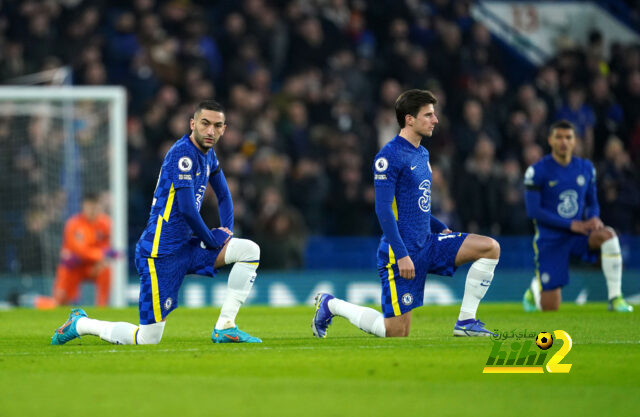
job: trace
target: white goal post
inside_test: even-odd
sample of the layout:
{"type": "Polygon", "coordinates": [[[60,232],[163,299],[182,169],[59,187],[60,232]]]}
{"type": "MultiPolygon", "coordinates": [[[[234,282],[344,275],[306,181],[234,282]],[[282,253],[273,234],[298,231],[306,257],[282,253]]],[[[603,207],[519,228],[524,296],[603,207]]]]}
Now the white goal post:
{"type": "MultiPolygon", "coordinates": [[[[127,252],[127,161],[126,128],[126,92],[124,88],[113,86],[87,87],[63,86],[0,86],[0,110],[7,109],[20,112],[20,105],[28,108],[32,103],[35,107],[31,114],[20,113],[31,118],[38,117],[39,106],[46,108],[55,107],[56,123],[62,127],[63,132],[60,136],[76,134],[77,129],[74,124],[91,123],[80,120],[74,115],[76,103],[98,103],[105,108],[104,122],[108,127],[103,127],[108,138],[108,148],[103,149],[109,154],[102,159],[108,159],[108,173],[100,173],[108,183],[108,190],[110,202],[110,215],[112,220],[111,247],[124,255],[113,260],[110,304],[116,307],[126,306],[126,289],[128,281],[127,252]]],[[[56,172],[60,177],[73,175],[76,171],[59,168],[56,172]]],[[[69,152],[65,148],[65,162],[78,155],[69,152]]],[[[10,149],[2,149],[1,152],[10,152],[10,149]]],[[[86,169],[100,169],[90,166],[86,169]]],[[[5,116],[0,112],[0,118],[5,116]]],[[[45,121],[44,126],[50,126],[45,121]]]]}

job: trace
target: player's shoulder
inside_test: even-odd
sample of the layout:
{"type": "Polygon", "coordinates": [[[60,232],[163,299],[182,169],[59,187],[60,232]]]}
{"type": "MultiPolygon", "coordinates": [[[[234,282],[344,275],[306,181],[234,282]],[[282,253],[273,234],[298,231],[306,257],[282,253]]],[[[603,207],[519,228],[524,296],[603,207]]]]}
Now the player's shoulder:
{"type": "Polygon", "coordinates": [[[385,161],[392,163],[401,160],[403,156],[402,148],[399,143],[396,137],[390,141],[382,147],[375,157],[375,162],[382,158],[385,161]]]}
{"type": "Polygon", "coordinates": [[[165,165],[169,164],[176,166],[171,166],[168,168],[176,168],[183,172],[187,172],[191,170],[198,158],[196,149],[190,141],[188,136],[186,135],[176,141],[166,154],[164,162],[165,165]]]}
{"type": "Polygon", "coordinates": [[[586,158],[578,157],[574,157],[576,160],[576,165],[582,169],[590,171],[594,169],[594,165],[593,165],[592,161],[586,158]]]}
{"type": "Polygon", "coordinates": [[[84,216],[80,213],[76,213],[68,218],[66,221],[67,226],[71,226],[72,227],[80,224],[84,222],[84,216]]]}
{"type": "Polygon", "coordinates": [[[195,154],[196,149],[191,142],[188,135],[185,135],[177,140],[169,150],[167,155],[172,154],[177,154],[181,153],[188,154],[195,154]]]}
{"type": "Polygon", "coordinates": [[[529,185],[533,182],[534,178],[538,179],[543,175],[547,168],[549,161],[550,156],[546,155],[538,161],[529,166],[525,171],[525,176],[524,174],[525,181],[525,185],[529,185]]]}

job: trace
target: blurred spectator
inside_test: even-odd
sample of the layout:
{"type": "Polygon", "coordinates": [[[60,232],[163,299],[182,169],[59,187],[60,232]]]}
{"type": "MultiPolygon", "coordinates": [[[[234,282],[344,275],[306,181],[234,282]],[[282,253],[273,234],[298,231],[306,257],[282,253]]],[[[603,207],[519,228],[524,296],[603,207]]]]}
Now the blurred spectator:
{"type": "Polygon", "coordinates": [[[580,86],[573,85],[569,88],[565,102],[556,114],[556,119],[564,119],[572,122],[576,129],[577,136],[582,139],[583,151],[582,156],[591,159],[593,154],[594,140],[594,135],[593,128],[596,122],[594,112],[590,105],[585,102],[586,98],[584,89],[580,86]]]}
{"type": "Polygon", "coordinates": [[[604,153],[604,149],[605,141],[612,135],[618,135],[624,132],[624,115],[621,107],[610,92],[608,80],[605,76],[599,75],[591,82],[590,97],[589,104],[593,108],[595,117],[594,132],[594,152],[593,157],[595,162],[600,161],[604,153]]]}
{"type": "Polygon", "coordinates": [[[457,189],[457,205],[463,226],[463,230],[467,230],[471,233],[490,235],[498,235],[502,230],[499,222],[502,209],[502,191],[501,170],[495,159],[495,144],[485,135],[481,135],[478,139],[472,153],[464,163],[464,169],[459,178],[457,189]]]}
{"type": "Polygon", "coordinates": [[[300,268],[303,264],[303,250],[306,237],[306,232],[302,218],[296,210],[285,205],[280,190],[270,187],[263,190],[260,200],[260,211],[257,218],[256,231],[256,241],[261,249],[261,267],[265,269],[277,269],[300,268]]]}
{"type": "Polygon", "coordinates": [[[637,171],[632,164],[629,154],[624,148],[623,142],[615,136],[611,136],[606,143],[605,150],[605,159],[600,165],[598,172],[598,180],[601,184],[599,199],[601,210],[601,218],[614,228],[620,233],[640,233],[639,225],[640,191],[640,179],[637,171]]]}

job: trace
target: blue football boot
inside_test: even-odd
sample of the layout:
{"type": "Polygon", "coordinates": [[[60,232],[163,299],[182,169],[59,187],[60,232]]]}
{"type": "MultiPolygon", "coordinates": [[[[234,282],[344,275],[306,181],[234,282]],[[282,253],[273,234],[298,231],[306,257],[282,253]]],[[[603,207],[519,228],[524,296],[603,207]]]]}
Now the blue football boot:
{"type": "Polygon", "coordinates": [[[457,320],[456,324],[453,331],[453,336],[472,337],[490,337],[493,333],[485,328],[485,324],[479,320],[475,319],[469,319],[465,320],[457,320]]]}
{"type": "Polygon", "coordinates": [[[60,327],[56,330],[51,340],[51,345],[62,345],[76,338],[80,337],[76,329],[77,321],[82,317],[87,317],[86,312],[81,308],[74,308],[71,312],[67,321],[60,327]]]}
{"type": "Polygon", "coordinates": [[[312,322],[312,329],[314,337],[322,338],[326,338],[328,328],[332,321],[333,315],[329,309],[327,302],[335,297],[330,294],[324,293],[318,293],[315,298],[316,304],[315,303],[316,310],[312,322]]]}
{"type": "Polygon", "coordinates": [[[262,340],[256,337],[254,337],[243,331],[238,328],[237,326],[231,328],[219,330],[214,328],[212,335],[212,342],[217,343],[262,343],[262,340]]]}

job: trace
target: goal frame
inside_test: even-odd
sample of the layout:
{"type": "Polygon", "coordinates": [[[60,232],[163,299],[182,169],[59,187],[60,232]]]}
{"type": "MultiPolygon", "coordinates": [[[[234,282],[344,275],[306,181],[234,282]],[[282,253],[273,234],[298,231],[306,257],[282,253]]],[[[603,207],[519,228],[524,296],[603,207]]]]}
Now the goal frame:
{"type": "Polygon", "coordinates": [[[113,259],[110,304],[114,307],[123,307],[127,305],[126,292],[128,282],[127,251],[127,176],[126,116],[127,110],[126,91],[123,87],[115,86],[100,86],[96,87],[70,86],[0,86],[0,103],[15,100],[48,100],[60,102],[71,102],[79,100],[90,100],[108,102],[108,128],[109,142],[111,149],[110,156],[109,189],[111,196],[111,211],[112,227],[111,242],[113,249],[124,255],[113,259]]]}

